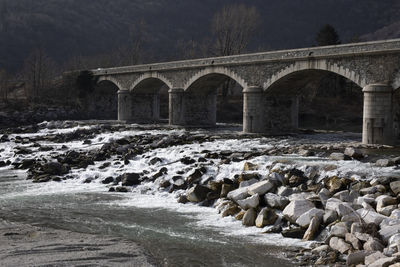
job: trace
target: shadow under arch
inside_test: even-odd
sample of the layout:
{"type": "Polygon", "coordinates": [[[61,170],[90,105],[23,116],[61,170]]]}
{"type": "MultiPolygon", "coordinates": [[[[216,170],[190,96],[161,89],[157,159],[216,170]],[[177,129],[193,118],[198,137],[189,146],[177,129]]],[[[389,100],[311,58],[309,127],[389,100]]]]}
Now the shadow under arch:
{"type": "MultiPolygon", "coordinates": [[[[280,124],[289,129],[294,129],[301,128],[357,132],[362,133],[363,115],[363,96],[361,84],[349,79],[345,76],[339,74],[328,70],[312,68],[313,69],[302,69],[289,72],[287,70],[285,75],[275,75],[274,81],[266,88],[264,88],[265,106],[265,117],[267,128],[278,128],[280,124]]],[[[350,77],[355,77],[353,73],[350,77]]]]}
{"type": "Polygon", "coordinates": [[[119,85],[113,81],[108,79],[101,79],[95,85],[92,92],[86,95],[83,101],[85,105],[87,111],[88,119],[109,120],[118,120],[118,92],[120,89],[119,85]]]}
{"type": "Polygon", "coordinates": [[[225,71],[217,71],[217,72],[209,70],[200,72],[190,79],[185,88],[184,99],[185,106],[184,113],[185,121],[187,125],[207,126],[215,126],[217,122],[242,123],[243,121],[243,94],[244,86],[247,86],[241,79],[229,72],[225,71]]]}
{"type": "Polygon", "coordinates": [[[134,121],[139,122],[145,123],[154,122],[158,122],[162,120],[166,120],[169,116],[169,97],[168,92],[172,86],[170,82],[166,79],[159,75],[152,76],[150,75],[143,75],[136,81],[130,89],[131,98],[132,104],[132,116],[134,121]]]}

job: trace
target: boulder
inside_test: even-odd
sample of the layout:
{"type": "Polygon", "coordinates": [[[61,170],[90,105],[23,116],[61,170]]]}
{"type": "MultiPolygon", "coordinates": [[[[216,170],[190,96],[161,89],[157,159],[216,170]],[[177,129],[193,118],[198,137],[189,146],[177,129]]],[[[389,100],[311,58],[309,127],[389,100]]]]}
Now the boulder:
{"type": "Polygon", "coordinates": [[[271,193],[267,193],[264,197],[265,203],[272,208],[277,208],[275,209],[283,210],[290,202],[288,198],[271,193]]]}
{"type": "Polygon", "coordinates": [[[224,183],[225,184],[222,184],[220,196],[222,198],[227,197],[228,193],[232,191],[233,189],[234,191],[234,186],[232,184],[228,184],[224,183]]]}
{"type": "Polygon", "coordinates": [[[320,218],[318,217],[313,217],[310,222],[308,228],[303,237],[303,240],[307,241],[314,240],[315,237],[318,231],[320,224],[320,218]]]}
{"type": "Polygon", "coordinates": [[[284,186],[280,186],[277,191],[277,194],[281,196],[287,197],[293,194],[294,193],[294,189],[289,187],[284,186]]]}
{"type": "Polygon", "coordinates": [[[347,147],[344,152],[344,155],[355,159],[362,159],[363,157],[363,153],[359,150],[352,147],[347,147]]]}
{"type": "Polygon", "coordinates": [[[256,183],[260,181],[256,179],[252,179],[250,180],[240,182],[239,186],[240,188],[245,187],[247,187],[256,183]]]}
{"type": "Polygon", "coordinates": [[[393,192],[396,196],[397,195],[400,193],[400,181],[395,181],[390,183],[390,188],[393,192]]]}
{"type": "Polygon", "coordinates": [[[291,202],[290,202],[283,211],[283,214],[286,219],[293,223],[295,223],[298,218],[303,214],[312,209],[316,207],[314,205],[311,201],[305,200],[295,200],[291,202]]]}
{"type": "Polygon", "coordinates": [[[370,238],[371,239],[367,239],[369,240],[365,242],[363,246],[364,250],[371,251],[380,251],[382,252],[385,247],[380,243],[380,241],[375,238],[370,238]]]}
{"type": "Polygon", "coordinates": [[[389,267],[393,264],[397,263],[398,262],[398,258],[394,257],[384,257],[386,258],[382,258],[367,266],[370,267],[389,267]]]}
{"type": "Polygon", "coordinates": [[[256,195],[254,194],[262,195],[274,188],[274,184],[268,180],[264,180],[264,181],[259,182],[252,185],[247,188],[250,195],[256,195]]]}
{"type": "Polygon", "coordinates": [[[229,192],[227,195],[228,198],[236,202],[239,200],[242,200],[248,197],[249,195],[248,191],[248,187],[243,187],[229,192]]]}
{"type": "Polygon", "coordinates": [[[380,167],[389,167],[394,165],[394,163],[389,159],[380,159],[376,161],[376,165],[380,167]]]}
{"type": "Polygon", "coordinates": [[[331,153],[329,157],[330,158],[328,159],[335,160],[339,161],[348,159],[348,157],[343,153],[338,153],[334,152],[336,153],[331,153]]]}
{"type": "Polygon", "coordinates": [[[343,179],[336,176],[335,176],[325,179],[325,185],[329,192],[334,194],[335,193],[346,189],[346,181],[343,179]]]}
{"type": "Polygon", "coordinates": [[[113,182],[114,182],[114,178],[112,177],[108,177],[106,178],[101,182],[104,184],[109,184],[113,182]]]}
{"type": "Polygon", "coordinates": [[[278,218],[278,215],[272,210],[268,208],[263,208],[258,215],[256,219],[256,226],[260,228],[261,228],[267,225],[271,225],[275,223],[278,218]]]}
{"type": "Polygon", "coordinates": [[[346,223],[338,223],[334,225],[333,225],[331,229],[330,235],[333,236],[344,238],[348,232],[348,230],[345,224],[346,223]]]}
{"type": "Polygon", "coordinates": [[[353,266],[360,265],[364,264],[366,256],[367,256],[374,252],[362,250],[361,251],[357,251],[349,254],[346,260],[346,265],[349,266],[353,266]]]}
{"type": "Polygon", "coordinates": [[[337,237],[332,237],[329,242],[329,246],[334,250],[338,251],[342,254],[344,254],[347,252],[351,250],[351,245],[347,243],[342,239],[337,237]]]}
{"type": "Polygon", "coordinates": [[[326,225],[330,224],[334,222],[339,218],[337,212],[333,210],[326,210],[324,215],[323,216],[323,223],[326,225]]]}
{"type": "Polygon", "coordinates": [[[140,178],[140,174],[136,173],[126,173],[121,176],[122,186],[130,186],[137,185],[141,183],[140,178]]]}
{"type": "Polygon", "coordinates": [[[243,225],[248,226],[253,226],[255,225],[256,215],[257,215],[255,210],[254,209],[251,209],[247,210],[243,217],[242,222],[243,225]]]}
{"type": "MultiPolygon", "coordinates": [[[[365,265],[369,266],[373,265],[373,266],[383,266],[381,265],[374,265],[376,262],[381,262],[382,259],[387,259],[390,257],[385,256],[382,252],[378,251],[376,252],[374,252],[369,255],[365,257],[365,265]]],[[[387,264],[386,266],[388,266],[387,264]]]]}
{"type": "Polygon", "coordinates": [[[276,172],[271,172],[273,173],[269,174],[268,179],[276,185],[280,185],[285,184],[285,177],[282,175],[276,172]]]}
{"type": "Polygon", "coordinates": [[[66,174],[69,171],[67,167],[66,167],[62,164],[58,162],[50,162],[43,165],[42,168],[44,172],[45,173],[51,175],[58,175],[58,176],[66,174]]]}
{"type": "Polygon", "coordinates": [[[207,195],[210,191],[210,189],[204,186],[200,185],[195,185],[195,186],[189,189],[186,194],[187,199],[191,202],[200,202],[206,199],[207,195]]]}
{"type": "Polygon", "coordinates": [[[360,209],[356,211],[361,217],[364,221],[364,222],[368,224],[372,223],[378,225],[385,219],[389,218],[385,216],[375,212],[371,210],[364,209],[360,209]]]}
{"type": "Polygon", "coordinates": [[[381,237],[384,242],[388,242],[388,241],[390,238],[391,237],[399,233],[400,233],[400,222],[398,222],[392,225],[385,225],[381,224],[381,228],[379,232],[379,233],[381,237]]]}
{"type": "Polygon", "coordinates": [[[306,230],[302,228],[298,227],[296,228],[286,229],[281,232],[282,236],[289,238],[293,238],[302,239],[304,237],[306,230]]]}
{"type": "Polygon", "coordinates": [[[250,162],[245,162],[243,170],[246,171],[253,171],[258,169],[258,165],[256,164],[254,164],[250,162]]]}
{"type": "Polygon", "coordinates": [[[313,208],[304,213],[296,220],[296,224],[304,228],[306,228],[310,225],[311,221],[314,217],[318,218],[318,220],[321,220],[325,212],[323,210],[315,208],[313,208]]]}
{"type": "Polygon", "coordinates": [[[256,194],[254,195],[242,200],[238,200],[237,202],[240,207],[245,210],[247,210],[251,208],[255,208],[254,209],[258,207],[260,200],[259,196],[260,195],[256,194]]]}
{"type": "Polygon", "coordinates": [[[345,237],[345,241],[353,246],[354,249],[359,250],[362,248],[362,245],[359,239],[354,235],[350,233],[346,233],[345,237]]]}

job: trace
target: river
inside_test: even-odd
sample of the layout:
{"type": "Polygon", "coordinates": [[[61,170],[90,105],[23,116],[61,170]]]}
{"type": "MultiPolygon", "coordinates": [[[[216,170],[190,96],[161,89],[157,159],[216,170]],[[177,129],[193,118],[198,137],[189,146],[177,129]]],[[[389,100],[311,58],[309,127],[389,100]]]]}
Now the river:
{"type": "MultiPolygon", "coordinates": [[[[255,227],[244,227],[232,217],[221,218],[216,209],[211,207],[203,207],[193,204],[178,204],[175,195],[158,189],[152,183],[141,185],[126,194],[108,192],[108,187],[101,183],[101,178],[130,171],[152,170],[146,162],[152,157],[157,156],[163,159],[163,164],[168,166],[171,173],[184,167],[176,159],[184,156],[199,157],[200,151],[205,149],[215,151],[228,150],[251,150],[264,149],[274,146],[289,146],[295,144],[310,142],[315,137],[320,143],[357,142],[360,135],[350,135],[324,135],[302,138],[260,138],[240,140],[216,140],[212,142],[154,149],[135,159],[126,165],[112,164],[109,168],[101,169],[99,163],[86,169],[72,170],[71,174],[74,178],[60,182],[34,183],[26,179],[26,171],[13,170],[9,167],[0,168],[0,219],[79,232],[120,237],[134,241],[143,246],[161,266],[293,266],[286,258],[287,247],[308,247],[313,243],[292,239],[284,238],[279,234],[261,234],[262,230],[255,227]],[[91,183],[82,183],[90,177],[95,177],[91,183]]],[[[50,143],[44,140],[40,145],[51,145],[58,148],[64,145],[74,149],[90,150],[98,148],[106,141],[126,135],[165,134],[164,130],[145,130],[141,129],[123,132],[103,133],[92,138],[92,145],[84,145],[81,140],[65,143],[50,143]]],[[[368,163],[361,164],[351,161],[342,164],[336,171],[360,176],[387,173],[394,174],[393,169],[376,169],[368,163]]],[[[254,162],[264,167],[277,159],[320,166],[333,163],[326,158],[312,157],[305,158],[297,155],[289,155],[281,157],[257,157],[254,162]]],[[[221,179],[243,169],[243,162],[234,162],[231,164],[210,168],[208,174],[216,179],[221,179]]],[[[19,161],[27,156],[14,155],[14,148],[21,145],[14,142],[16,134],[10,136],[11,141],[2,143],[0,147],[1,155],[0,160],[19,161]]],[[[44,127],[37,133],[29,134],[18,134],[22,138],[59,133],[66,133],[78,129],[65,127],[59,129],[53,126],[50,130],[44,127]]],[[[35,157],[48,157],[64,153],[59,148],[48,152],[35,152],[35,157]]],[[[31,147],[32,143],[26,142],[24,146],[31,147]]],[[[167,130],[176,133],[185,130],[167,130]]],[[[122,159],[112,158],[114,163],[122,159]]],[[[94,126],[80,126],[88,128],[94,126]]]]}

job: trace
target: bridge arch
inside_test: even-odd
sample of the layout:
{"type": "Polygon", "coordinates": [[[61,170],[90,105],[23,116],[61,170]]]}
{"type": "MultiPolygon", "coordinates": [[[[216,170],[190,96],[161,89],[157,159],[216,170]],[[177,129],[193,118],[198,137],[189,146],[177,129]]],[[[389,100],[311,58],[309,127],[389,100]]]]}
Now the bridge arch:
{"type": "Polygon", "coordinates": [[[156,90],[153,88],[159,88],[165,85],[170,89],[173,87],[172,83],[164,76],[162,74],[155,72],[151,72],[153,73],[148,73],[142,74],[139,78],[135,80],[134,84],[131,86],[130,91],[134,93],[138,92],[143,93],[147,91],[145,90],[156,90]]]}
{"type": "Polygon", "coordinates": [[[268,92],[273,85],[279,81],[290,75],[303,71],[311,70],[320,71],[324,71],[337,74],[344,77],[358,85],[359,87],[364,88],[367,84],[366,80],[361,78],[359,74],[352,70],[343,67],[337,64],[330,64],[325,60],[316,60],[314,61],[306,61],[296,62],[277,72],[272,75],[263,85],[264,91],[268,92]]]}
{"type": "Polygon", "coordinates": [[[208,67],[198,72],[189,79],[184,86],[183,90],[187,91],[197,82],[204,78],[218,75],[227,77],[233,80],[243,88],[247,88],[248,86],[247,82],[241,77],[233,71],[227,68],[223,67],[208,67]]]}
{"type": "Polygon", "coordinates": [[[118,90],[125,90],[121,83],[115,78],[106,76],[100,76],[100,77],[97,82],[97,84],[99,84],[103,82],[109,82],[113,84],[117,87],[118,87],[118,90]]]}

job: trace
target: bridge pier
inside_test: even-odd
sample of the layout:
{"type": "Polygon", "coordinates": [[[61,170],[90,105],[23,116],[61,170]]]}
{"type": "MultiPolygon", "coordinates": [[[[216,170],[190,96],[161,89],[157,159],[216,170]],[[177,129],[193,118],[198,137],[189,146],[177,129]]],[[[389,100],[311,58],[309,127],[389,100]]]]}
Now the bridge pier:
{"type": "Polygon", "coordinates": [[[132,102],[131,95],[129,90],[119,90],[118,93],[118,120],[121,121],[130,121],[132,117],[132,102]]]}
{"type": "Polygon", "coordinates": [[[180,88],[171,88],[169,91],[169,124],[172,125],[184,125],[185,121],[184,120],[184,89],[180,88]]]}
{"type": "Polygon", "coordinates": [[[393,131],[394,133],[393,124],[393,91],[392,87],[386,84],[370,84],[363,88],[364,98],[363,127],[363,131],[362,142],[365,144],[393,144],[393,131]]]}
{"type": "Polygon", "coordinates": [[[244,103],[243,104],[243,132],[248,133],[263,133],[265,124],[264,119],[263,93],[263,88],[254,86],[250,87],[244,89],[243,94],[244,103]]]}

